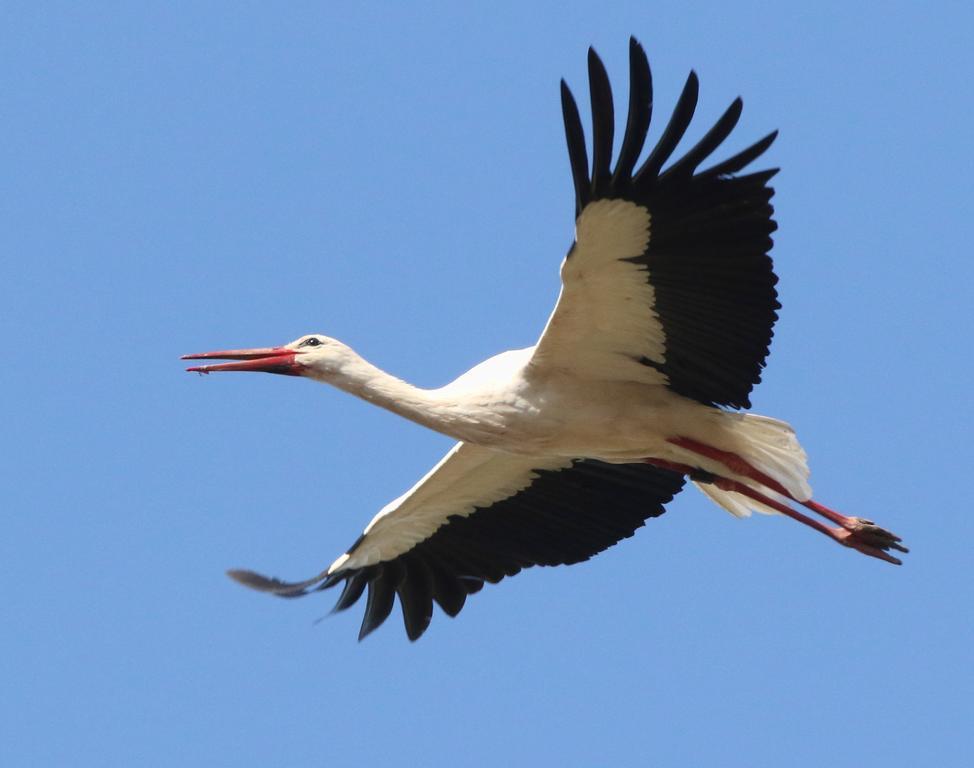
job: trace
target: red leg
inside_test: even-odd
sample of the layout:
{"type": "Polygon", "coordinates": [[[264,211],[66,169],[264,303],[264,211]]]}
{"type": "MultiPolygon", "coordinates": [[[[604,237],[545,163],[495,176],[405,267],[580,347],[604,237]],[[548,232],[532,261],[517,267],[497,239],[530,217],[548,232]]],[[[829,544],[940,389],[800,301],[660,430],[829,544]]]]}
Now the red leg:
{"type": "Polygon", "coordinates": [[[733,452],[724,451],[686,437],[669,438],[673,444],[719,462],[723,464],[736,474],[746,477],[800,504],[842,527],[857,539],[883,549],[891,548],[904,552],[909,551],[900,544],[900,538],[880,527],[868,519],[846,516],[812,500],[801,501],[795,498],[779,483],[733,452]]]}
{"type": "MultiPolygon", "coordinates": [[[[748,497],[828,536],[837,542],[870,556],[898,565],[902,562],[885,551],[890,548],[905,552],[909,551],[900,544],[899,538],[868,521],[842,516],[814,502],[808,502],[811,508],[842,526],[838,528],[831,528],[740,482],[708,474],[707,482],[711,482],[722,490],[738,493],[748,497]]],[[[716,454],[722,454],[734,461],[736,466],[725,465],[738,474],[750,477],[748,468],[761,477],[766,477],[738,456],[702,445],[710,452],[709,458],[716,458],[716,454]]],[[[690,476],[699,475],[700,471],[692,466],[658,459],[645,459],[649,464],[690,476]]],[[[788,498],[792,498],[778,483],[768,478],[771,482],[766,484],[788,498]]],[[[761,482],[757,477],[751,478],[761,482]]]]}
{"type": "Polygon", "coordinates": [[[677,446],[722,463],[736,474],[747,477],[772,490],[785,496],[793,501],[797,501],[785,488],[772,478],[758,470],[745,460],[733,452],[724,451],[686,437],[668,438],[668,442],[677,446]]]}
{"type": "Polygon", "coordinates": [[[717,477],[714,482],[721,490],[737,492],[774,509],[789,517],[813,528],[842,544],[870,556],[898,565],[902,564],[901,560],[884,551],[890,547],[906,553],[907,550],[899,544],[899,539],[865,520],[862,525],[854,530],[843,527],[830,528],[820,522],[792,509],[786,505],[764,495],[742,483],[717,477]]]}

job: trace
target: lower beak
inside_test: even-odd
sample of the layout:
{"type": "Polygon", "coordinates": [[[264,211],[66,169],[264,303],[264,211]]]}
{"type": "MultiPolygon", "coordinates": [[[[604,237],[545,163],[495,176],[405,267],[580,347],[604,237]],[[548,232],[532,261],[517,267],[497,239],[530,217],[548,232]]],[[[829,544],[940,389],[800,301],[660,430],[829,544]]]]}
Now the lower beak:
{"type": "Polygon", "coordinates": [[[241,371],[264,372],[288,375],[300,375],[301,371],[296,362],[296,351],[283,347],[215,351],[181,356],[181,360],[218,359],[240,361],[188,367],[187,371],[207,374],[212,372],[227,371],[241,371]]]}

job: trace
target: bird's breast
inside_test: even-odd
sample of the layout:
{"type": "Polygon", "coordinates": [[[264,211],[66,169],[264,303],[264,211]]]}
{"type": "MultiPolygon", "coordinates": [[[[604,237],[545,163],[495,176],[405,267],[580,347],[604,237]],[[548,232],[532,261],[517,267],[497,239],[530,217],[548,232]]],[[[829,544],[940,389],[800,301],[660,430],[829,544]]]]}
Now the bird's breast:
{"type": "Polygon", "coordinates": [[[544,456],[621,458],[650,455],[665,439],[665,409],[660,401],[660,388],[607,382],[580,382],[568,379],[545,382],[545,387],[526,386],[483,403],[480,412],[484,416],[470,423],[461,439],[513,453],[544,456]]]}

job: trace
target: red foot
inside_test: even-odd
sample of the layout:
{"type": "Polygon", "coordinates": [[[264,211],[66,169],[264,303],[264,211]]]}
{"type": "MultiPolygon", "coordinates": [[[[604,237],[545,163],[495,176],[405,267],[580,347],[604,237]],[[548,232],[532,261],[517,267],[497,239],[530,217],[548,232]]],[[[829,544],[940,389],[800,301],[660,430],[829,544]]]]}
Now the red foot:
{"type": "MultiPolygon", "coordinates": [[[[740,482],[717,476],[708,476],[708,480],[722,490],[739,493],[781,513],[828,536],[839,543],[865,554],[900,566],[903,562],[887,552],[891,549],[906,553],[910,550],[903,546],[899,537],[867,520],[861,518],[845,516],[811,500],[797,502],[835,523],[841,527],[829,527],[740,482]]],[[[747,477],[792,500],[797,501],[778,483],[757,470],[737,455],[707,446],[686,438],[670,439],[675,444],[721,462],[736,474],[747,477]]],[[[646,463],[692,477],[701,472],[693,466],[659,459],[646,459],[646,463]]]]}
{"type": "Polygon", "coordinates": [[[898,565],[903,564],[900,559],[888,553],[890,549],[905,553],[909,552],[908,548],[903,546],[899,537],[867,520],[856,518],[845,518],[849,522],[841,528],[830,529],[835,540],[860,552],[886,561],[898,565]]]}

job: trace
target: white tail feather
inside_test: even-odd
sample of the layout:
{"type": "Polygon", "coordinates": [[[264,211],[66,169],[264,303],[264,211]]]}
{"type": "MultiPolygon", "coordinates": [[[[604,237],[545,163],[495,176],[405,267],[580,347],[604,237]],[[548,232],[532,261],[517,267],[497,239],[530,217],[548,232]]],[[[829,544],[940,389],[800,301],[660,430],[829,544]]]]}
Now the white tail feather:
{"type": "MultiPolygon", "coordinates": [[[[726,414],[733,419],[724,423],[730,427],[736,447],[735,452],[759,471],[780,483],[795,500],[802,501],[811,499],[812,491],[808,481],[809,473],[806,454],[799,443],[792,427],[784,421],[754,414],[736,414],[726,414]]],[[[699,489],[721,507],[737,517],[748,517],[752,511],[764,514],[778,514],[775,510],[739,493],[722,490],[711,484],[695,483],[699,489]]],[[[748,479],[747,484],[764,495],[777,501],[788,502],[779,494],[748,479]]]]}
{"type": "Polygon", "coordinates": [[[793,429],[788,423],[768,417],[752,414],[742,414],[734,430],[744,443],[740,456],[748,460],[755,468],[779,482],[795,500],[804,501],[811,498],[812,490],[808,482],[809,472],[806,455],[793,429]]]}
{"type": "MultiPolygon", "coordinates": [[[[712,484],[693,481],[697,488],[719,506],[739,518],[749,517],[754,512],[770,515],[780,514],[778,511],[744,495],[730,491],[725,491],[712,484]]],[[[762,488],[762,493],[775,500],[788,502],[778,494],[762,488]]]]}

